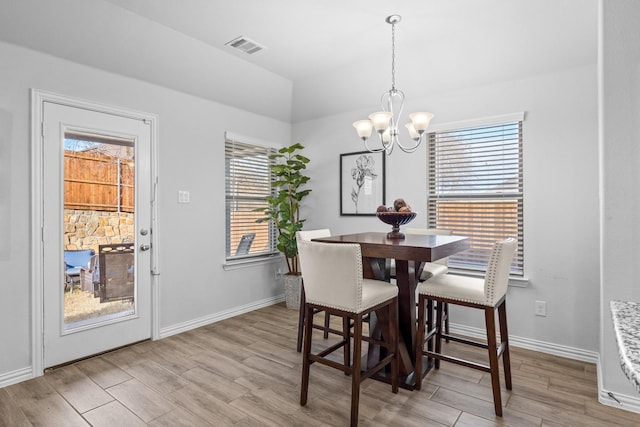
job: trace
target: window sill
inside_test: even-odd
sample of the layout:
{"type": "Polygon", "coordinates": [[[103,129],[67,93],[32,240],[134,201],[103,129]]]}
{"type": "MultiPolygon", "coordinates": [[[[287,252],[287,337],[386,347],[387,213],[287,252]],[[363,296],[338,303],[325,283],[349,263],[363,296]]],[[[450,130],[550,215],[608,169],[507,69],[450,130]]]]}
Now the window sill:
{"type": "MultiPolygon", "coordinates": [[[[529,283],[529,278],[522,276],[509,276],[509,286],[519,287],[523,288],[528,287],[529,283]]],[[[471,277],[484,278],[485,276],[484,272],[474,272],[466,270],[462,270],[449,268],[449,274],[471,277]]]]}
{"type": "Polygon", "coordinates": [[[267,264],[271,264],[282,261],[282,254],[271,254],[273,255],[268,255],[256,257],[251,257],[234,259],[225,261],[222,268],[226,271],[230,270],[234,270],[251,267],[259,265],[267,264]]]}

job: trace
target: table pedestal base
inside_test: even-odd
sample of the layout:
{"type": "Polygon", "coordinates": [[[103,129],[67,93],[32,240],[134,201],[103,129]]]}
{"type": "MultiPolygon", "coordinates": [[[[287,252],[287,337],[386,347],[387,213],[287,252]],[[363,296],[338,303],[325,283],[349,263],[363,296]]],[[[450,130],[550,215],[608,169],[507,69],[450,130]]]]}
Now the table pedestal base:
{"type": "MultiPolygon", "coordinates": [[[[410,374],[406,375],[399,374],[399,387],[411,391],[415,389],[415,372],[411,372],[410,374]]],[[[372,379],[386,383],[391,384],[391,378],[390,371],[388,367],[371,376],[372,379]]],[[[427,374],[434,366],[434,359],[423,356],[423,361],[422,378],[424,378],[427,374]]],[[[366,362],[363,358],[363,367],[366,362]]]]}

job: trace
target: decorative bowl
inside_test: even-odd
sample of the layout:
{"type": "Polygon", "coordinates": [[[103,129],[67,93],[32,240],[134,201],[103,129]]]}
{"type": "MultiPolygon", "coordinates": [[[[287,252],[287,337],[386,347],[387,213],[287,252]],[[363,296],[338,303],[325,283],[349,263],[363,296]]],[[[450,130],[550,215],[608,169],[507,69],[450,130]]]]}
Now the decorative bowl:
{"type": "Polygon", "coordinates": [[[387,212],[376,212],[378,219],[387,224],[392,225],[392,231],[387,234],[387,238],[392,239],[404,239],[405,235],[400,232],[400,226],[408,223],[416,217],[417,213],[415,212],[397,212],[391,211],[387,212]]]}

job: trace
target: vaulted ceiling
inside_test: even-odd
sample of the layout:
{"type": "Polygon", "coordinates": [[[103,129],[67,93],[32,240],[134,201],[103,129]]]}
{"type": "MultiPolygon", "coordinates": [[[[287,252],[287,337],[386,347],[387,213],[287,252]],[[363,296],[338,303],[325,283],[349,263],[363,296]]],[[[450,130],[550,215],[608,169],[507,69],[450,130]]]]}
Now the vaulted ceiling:
{"type": "Polygon", "coordinates": [[[389,89],[391,77],[391,26],[384,21],[387,15],[398,14],[403,18],[396,28],[396,84],[410,97],[417,98],[461,87],[490,83],[595,63],[597,52],[597,0],[231,0],[0,0],[0,40],[61,57],[79,63],[164,86],[292,123],[352,110],[376,108],[382,92],[389,89]],[[224,44],[240,35],[265,46],[263,50],[251,55],[233,49],[224,44]]]}

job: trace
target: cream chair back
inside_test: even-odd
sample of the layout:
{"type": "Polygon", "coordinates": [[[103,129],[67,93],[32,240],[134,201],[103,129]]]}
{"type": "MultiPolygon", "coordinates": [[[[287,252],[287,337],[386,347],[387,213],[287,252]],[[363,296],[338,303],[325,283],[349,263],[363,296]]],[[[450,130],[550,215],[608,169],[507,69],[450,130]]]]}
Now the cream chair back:
{"type": "MultiPolygon", "coordinates": [[[[404,231],[407,234],[433,235],[452,235],[452,230],[445,229],[429,228],[405,228],[404,231]]],[[[434,263],[441,264],[447,266],[448,264],[449,258],[447,257],[432,262],[434,263]]]]}
{"type": "Polygon", "coordinates": [[[362,290],[363,278],[361,249],[359,244],[327,243],[298,240],[299,256],[307,303],[314,303],[351,312],[359,312],[362,304],[362,290]]]}
{"type": "Polygon", "coordinates": [[[331,233],[329,229],[317,229],[315,230],[301,230],[296,233],[296,238],[298,241],[302,240],[309,241],[315,238],[331,237],[331,233]]]}
{"type": "Polygon", "coordinates": [[[484,287],[484,292],[487,299],[487,303],[494,306],[507,292],[511,263],[517,244],[517,240],[513,238],[510,238],[494,243],[491,255],[487,265],[484,287]]]}

